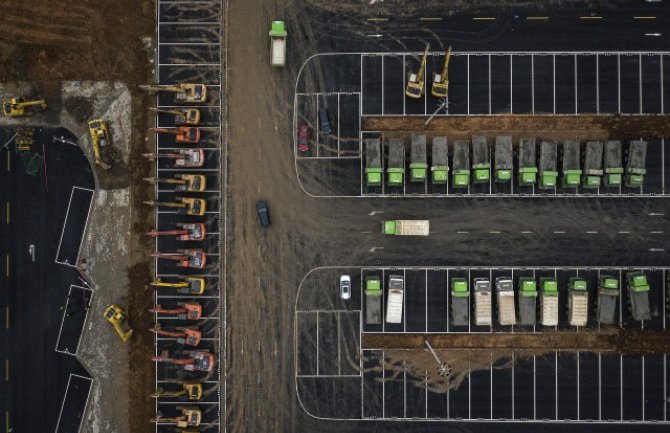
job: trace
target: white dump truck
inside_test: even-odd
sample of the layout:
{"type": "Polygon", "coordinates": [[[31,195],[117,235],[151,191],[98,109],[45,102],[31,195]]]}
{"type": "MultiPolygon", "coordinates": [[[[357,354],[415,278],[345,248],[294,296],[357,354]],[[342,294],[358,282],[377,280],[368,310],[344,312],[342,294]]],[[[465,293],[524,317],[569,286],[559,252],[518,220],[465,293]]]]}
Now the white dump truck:
{"type": "Polygon", "coordinates": [[[389,323],[402,323],[403,307],[404,283],[404,278],[400,275],[390,275],[388,285],[387,301],[386,322],[389,323]]]}

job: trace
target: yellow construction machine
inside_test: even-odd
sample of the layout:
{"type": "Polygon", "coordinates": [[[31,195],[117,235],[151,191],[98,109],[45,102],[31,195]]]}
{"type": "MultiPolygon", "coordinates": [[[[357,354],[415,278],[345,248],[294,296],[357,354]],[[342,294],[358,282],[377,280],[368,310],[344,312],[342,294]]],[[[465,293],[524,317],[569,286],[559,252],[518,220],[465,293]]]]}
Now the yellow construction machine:
{"type": "Polygon", "coordinates": [[[159,92],[161,91],[174,93],[174,101],[180,103],[201,103],[207,101],[207,89],[204,84],[180,83],[181,84],[169,85],[144,85],[139,87],[148,91],[155,92],[159,92]]]}
{"type": "Polygon", "coordinates": [[[175,116],[174,121],[176,126],[183,125],[188,125],[195,126],[199,125],[201,118],[201,113],[199,109],[193,108],[184,108],[169,110],[165,109],[161,109],[151,108],[151,110],[157,113],[161,113],[173,115],[175,116]]]}
{"type": "Polygon", "coordinates": [[[88,123],[89,132],[91,137],[95,163],[103,169],[108,170],[111,168],[111,164],[103,160],[101,155],[102,149],[111,145],[109,130],[106,122],[102,119],[91,119],[88,123]]]}
{"type": "Polygon", "coordinates": [[[431,95],[436,98],[446,98],[448,94],[448,88],[449,84],[448,75],[448,68],[450,60],[451,54],[451,45],[446,54],[442,71],[441,74],[435,73],[433,77],[433,81],[431,91],[431,95]]]}
{"type": "Polygon", "coordinates": [[[201,216],[205,215],[206,209],[206,203],[205,199],[184,197],[176,197],[174,202],[154,201],[144,201],[144,203],[153,206],[174,208],[177,209],[175,213],[195,216],[201,216]]]}
{"type": "Polygon", "coordinates": [[[203,388],[201,383],[193,382],[177,381],[176,384],[180,384],[183,388],[175,390],[166,390],[159,387],[151,396],[154,398],[171,398],[186,397],[190,401],[198,401],[202,398],[203,388]]]}
{"type": "Polygon", "coordinates": [[[125,343],[132,335],[134,331],[129,327],[128,323],[128,316],[126,312],[119,306],[115,304],[110,304],[105,310],[103,314],[107,320],[114,328],[117,333],[125,343]]]}
{"type": "Polygon", "coordinates": [[[206,280],[202,277],[184,277],[180,281],[172,282],[168,282],[158,279],[151,282],[150,285],[155,287],[170,288],[177,289],[177,293],[191,295],[201,295],[204,293],[206,286],[206,280]]]}
{"type": "Polygon", "coordinates": [[[155,178],[157,177],[144,178],[144,180],[153,184],[163,183],[166,184],[175,185],[174,191],[197,192],[203,192],[206,188],[206,175],[190,174],[179,174],[172,178],[155,178]]]}
{"type": "Polygon", "coordinates": [[[38,109],[42,111],[46,110],[47,106],[46,101],[42,99],[25,100],[22,98],[12,98],[1,103],[3,115],[7,117],[23,117],[35,114],[38,109]]]}
{"type": "Polygon", "coordinates": [[[411,98],[418,99],[422,97],[424,89],[424,75],[429,45],[427,45],[423,54],[421,62],[420,67],[417,73],[410,72],[406,86],[405,93],[406,96],[411,98]]]}
{"type": "Polygon", "coordinates": [[[195,427],[199,426],[202,421],[202,413],[197,407],[178,407],[175,408],[181,412],[181,416],[167,418],[160,415],[150,421],[159,424],[176,424],[177,428],[195,427]]]}

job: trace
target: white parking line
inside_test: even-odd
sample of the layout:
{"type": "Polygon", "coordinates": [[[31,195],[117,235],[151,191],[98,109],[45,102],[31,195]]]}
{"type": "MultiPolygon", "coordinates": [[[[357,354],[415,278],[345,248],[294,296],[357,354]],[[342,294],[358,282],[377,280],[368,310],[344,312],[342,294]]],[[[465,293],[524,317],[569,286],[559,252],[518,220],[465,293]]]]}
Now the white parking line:
{"type": "Polygon", "coordinates": [[[577,56],[575,53],[574,58],[574,114],[578,114],[578,65],[577,56]]]}
{"type": "Polygon", "coordinates": [[[492,92],[491,87],[492,89],[491,78],[491,54],[489,54],[488,57],[488,110],[490,115],[492,112],[492,92]]]}
{"type": "Polygon", "coordinates": [[[642,114],[643,110],[643,102],[642,81],[642,56],[640,53],[638,56],[639,69],[638,67],[639,77],[639,114],[642,114]]]}
{"type": "MultiPolygon", "coordinates": [[[[67,396],[69,388],[71,382],[73,377],[82,380],[90,382],[89,387],[87,394],[87,398],[82,413],[85,414],[87,409],[90,396],[90,391],[93,383],[93,379],[89,378],[79,375],[71,373],[68,379],[65,392],[59,413],[56,426],[54,431],[57,433],[59,431],[60,423],[63,413],[64,406],[67,396]]],[[[81,421],[83,421],[83,415],[78,427],[77,432],[81,431],[81,421]]],[[[67,414],[70,415],[77,415],[75,414],[67,414]]],[[[11,430],[7,430],[8,432],[11,430]]]]}
{"type": "Polygon", "coordinates": [[[556,114],[556,54],[552,55],[552,70],[553,96],[553,113],[556,114]]]}
{"type": "Polygon", "coordinates": [[[600,114],[600,86],[599,65],[599,54],[596,54],[595,59],[596,57],[596,113],[600,114]]]}
{"type": "Polygon", "coordinates": [[[66,215],[64,219],[62,229],[55,259],[56,263],[74,267],[78,265],[81,248],[90,216],[94,192],[94,190],[87,188],[76,186],[72,186],[71,193],[66,212],[66,215]],[[90,192],[89,202],[87,214],[77,252],[74,263],[69,263],[66,257],[65,261],[59,261],[60,249],[62,244],[64,233],[67,223],[70,209],[74,195],[75,189],[77,189],[90,192]]]}
{"type": "Polygon", "coordinates": [[[621,114],[621,58],[620,54],[617,54],[617,112],[621,114]]]}

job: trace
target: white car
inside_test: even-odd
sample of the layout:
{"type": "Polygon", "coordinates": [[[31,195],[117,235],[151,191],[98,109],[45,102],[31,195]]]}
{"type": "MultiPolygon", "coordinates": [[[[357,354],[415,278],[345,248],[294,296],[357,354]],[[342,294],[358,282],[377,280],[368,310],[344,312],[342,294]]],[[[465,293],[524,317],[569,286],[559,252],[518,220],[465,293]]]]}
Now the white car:
{"type": "Polygon", "coordinates": [[[340,294],[342,299],[346,300],[351,298],[351,277],[348,275],[341,275],[340,278],[340,294]]]}

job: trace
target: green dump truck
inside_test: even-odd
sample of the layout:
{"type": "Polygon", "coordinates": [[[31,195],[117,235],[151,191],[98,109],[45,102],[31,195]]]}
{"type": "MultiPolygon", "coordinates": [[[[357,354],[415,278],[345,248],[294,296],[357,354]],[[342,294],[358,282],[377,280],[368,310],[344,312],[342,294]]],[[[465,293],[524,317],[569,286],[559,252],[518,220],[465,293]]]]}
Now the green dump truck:
{"type": "Polygon", "coordinates": [[[604,148],[604,170],[603,185],[606,187],[620,187],[622,184],[622,176],[624,172],[622,154],[622,141],[614,140],[612,141],[606,141],[604,148]]]}
{"type": "Polygon", "coordinates": [[[377,275],[368,275],[365,279],[365,318],[367,324],[382,324],[382,312],[381,308],[382,298],[382,285],[380,277],[377,275]]]}
{"type": "Polygon", "coordinates": [[[532,326],[536,325],[537,302],[536,302],[538,294],[537,287],[537,283],[535,279],[530,277],[521,277],[519,280],[519,325],[532,326]]]}
{"type": "Polygon", "coordinates": [[[599,323],[607,325],[615,324],[615,315],[618,302],[618,297],[620,292],[619,287],[619,279],[610,275],[602,275],[599,280],[598,291],[597,316],[599,323]]]}
{"type": "Polygon", "coordinates": [[[495,178],[496,182],[505,183],[511,180],[513,169],[513,159],[512,136],[497,136],[495,143],[495,178]]]}
{"type": "Polygon", "coordinates": [[[284,21],[272,21],[269,33],[271,40],[271,65],[275,67],[284,67],[286,60],[286,40],[287,34],[284,21]]]}
{"type": "Polygon", "coordinates": [[[469,298],[470,294],[468,281],[464,278],[454,277],[451,280],[451,320],[453,325],[458,326],[467,326],[469,323],[469,298]]]}
{"type": "Polygon", "coordinates": [[[519,143],[518,162],[519,169],[518,172],[518,181],[520,186],[531,186],[536,183],[538,170],[537,163],[537,154],[535,138],[521,138],[519,143]]]}
{"type": "Polygon", "coordinates": [[[647,142],[640,140],[636,140],[630,142],[626,160],[625,175],[625,187],[640,187],[643,185],[646,172],[646,164],[647,142]]]}
{"type": "Polygon", "coordinates": [[[544,277],[540,279],[540,321],[543,326],[558,326],[558,303],[559,299],[558,284],[555,278],[544,277]]]}
{"type": "Polygon", "coordinates": [[[554,189],[557,185],[557,179],[558,175],[557,166],[557,144],[554,142],[546,141],[542,141],[540,145],[540,151],[539,174],[540,178],[538,187],[541,189],[554,189]]]}
{"type": "Polygon", "coordinates": [[[651,319],[649,299],[649,295],[650,287],[645,274],[641,272],[630,272],[626,274],[627,280],[627,284],[631,314],[634,320],[639,321],[651,319]]]}
{"type": "Polygon", "coordinates": [[[413,236],[428,236],[430,232],[429,221],[427,220],[384,220],[382,223],[382,230],[383,234],[388,235],[413,236]]]}
{"type": "Polygon", "coordinates": [[[488,183],[490,179],[490,170],[491,166],[490,161],[490,153],[486,135],[474,135],[472,142],[472,163],[473,179],[474,183],[488,183]]]}
{"type": "Polygon", "coordinates": [[[426,138],[426,136],[422,134],[412,134],[411,140],[410,169],[410,182],[425,182],[427,174],[426,138]]]}
{"type": "Polygon", "coordinates": [[[454,147],[452,163],[452,184],[453,188],[458,189],[468,188],[470,181],[470,147],[468,141],[464,140],[456,140],[454,143],[454,147]]]}
{"type": "Polygon", "coordinates": [[[598,141],[590,141],[586,143],[585,150],[583,157],[583,164],[582,187],[589,189],[593,189],[597,188],[601,185],[603,172],[603,143],[598,141]]]}
{"type": "Polygon", "coordinates": [[[447,138],[443,136],[437,136],[433,138],[432,147],[432,164],[431,168],[432,176],[432,184],[446,184],[448,181],[448,173],[449,169],[448,164],[448,145],[447,138]]]}
{"type": "Polygon", "coordinates": [[[365,150],[366,166],[365,170],[366,176],[366,181],[368,186],[381,186],[383,181],[382,157],[381,152],[381,141],[377,138],[365,140],[365,150]]]}
{"type": "Polygon", "coordinates": [[[578,141],[568,140],[563,142],[562,147],[562,186],[565,188],[575,188],[579,186],[582,173],[581,167],[580,146],[580,142],[578,141]]]}
{"type": "Polygon", "coordinates": [[[568,318],[570,326],[586,326],[588,318],[588,293],[586,280],[578,277],[570,277],[568,283],[568,318]]]}
{"type": "Polygon", "coordinates": [[[405,161],[405,147],[402,139],[393,138],[389,140],[389,149],[387,173],[387,182],[388,186],[396,187],[404,185],[405,161]]]}

